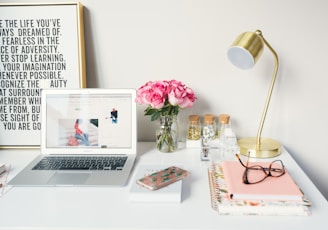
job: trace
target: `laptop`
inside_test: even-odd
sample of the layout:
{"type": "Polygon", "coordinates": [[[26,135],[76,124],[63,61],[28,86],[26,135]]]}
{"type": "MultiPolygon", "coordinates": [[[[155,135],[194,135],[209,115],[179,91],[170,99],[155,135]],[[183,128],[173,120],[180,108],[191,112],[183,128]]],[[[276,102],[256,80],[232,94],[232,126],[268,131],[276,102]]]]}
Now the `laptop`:
{"type": "Polygon", "coordinates": [[[41,101],[41,122],[42,120],[40,155],[29,164],[9,182],[10,185],[19,186],[124,186],[127,182],[135,161],[137,140],[136,109],[135,97],[137,92],[133,89],[48,89],[42,90],[41,101]]]}

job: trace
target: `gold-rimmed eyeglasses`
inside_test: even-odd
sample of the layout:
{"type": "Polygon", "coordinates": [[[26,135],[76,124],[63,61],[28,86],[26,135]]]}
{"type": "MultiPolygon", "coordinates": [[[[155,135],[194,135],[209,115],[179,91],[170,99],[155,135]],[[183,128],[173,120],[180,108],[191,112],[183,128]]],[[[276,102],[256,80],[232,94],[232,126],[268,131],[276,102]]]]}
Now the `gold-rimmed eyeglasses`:
{"type": "Polygon", "coordinates": [[[238,154],[236,154],[236,156],[241,164],[245,169],[242,179],[244,184],[254,184],[259,183],[263,181],[267,178],[271,176],[272,177],[279,177],[285,174],[285,167],[282,161],[280,160],[275,160],[270,163],[268,167],[264,167],[260,165],[253,165],[249,166],[248,164],[249,160],[248,158],[246,164],[243,163],[238,154]]]}

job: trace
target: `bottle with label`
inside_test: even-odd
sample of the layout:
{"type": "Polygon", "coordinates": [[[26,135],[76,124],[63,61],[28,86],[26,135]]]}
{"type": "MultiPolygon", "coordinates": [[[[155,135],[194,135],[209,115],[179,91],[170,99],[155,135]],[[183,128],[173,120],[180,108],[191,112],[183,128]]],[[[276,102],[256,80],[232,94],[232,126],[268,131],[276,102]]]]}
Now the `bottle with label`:
{"type": "Polygon", "coordinates": [[[190,115],[189,118],[188,130],[188,134],[187,138],[190,140],[199,140],[201,137],[201,128],[200,119],[198,115],[190,115]]]}
{"type": "Polygon", "coordinates": [[[209,160],[209,156],[210,146],[211,141],[215,139],[216,137],[216,127],[215,116],[212,114],[206,114],[204,117],[203,125],[202,130],[202,146],[201,159],[204,160],[209,160]]]}

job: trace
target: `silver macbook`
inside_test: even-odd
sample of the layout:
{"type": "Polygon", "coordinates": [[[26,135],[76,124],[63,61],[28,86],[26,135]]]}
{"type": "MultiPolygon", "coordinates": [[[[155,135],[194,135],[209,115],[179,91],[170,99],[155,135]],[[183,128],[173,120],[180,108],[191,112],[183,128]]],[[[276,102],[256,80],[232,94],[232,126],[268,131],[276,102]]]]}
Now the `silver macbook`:
{"type": "Polygon", "coordinates": [[[41,118],[42,122],[41,141],[41,154],[11,180],[8,184],[19,186],[125,186],[135,161],[137,140],[136,133],[136,106],[135,99],[136,93],[134,89],[66,89],[56,90],[42,90],[42,97],[41,118]]]}

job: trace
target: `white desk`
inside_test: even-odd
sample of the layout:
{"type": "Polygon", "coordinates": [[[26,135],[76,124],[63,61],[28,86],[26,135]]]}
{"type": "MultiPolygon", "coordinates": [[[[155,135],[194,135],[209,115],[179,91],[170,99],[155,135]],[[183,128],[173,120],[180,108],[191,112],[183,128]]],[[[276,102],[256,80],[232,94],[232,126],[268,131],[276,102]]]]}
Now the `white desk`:
{"type": "MultiPolygon", "coordinates": [[[[277,216],[273,217],[261,216],[220,216],[210,208],[210,199],[206,164],[200,161],[199,149],[187,149],[183,148],[176,152],[168,154],[160,153],[154,149],[154,143],[138,143],[138,157],[135,168],[140,164],[176,164],[181,165],[191,172],[191,176],[183,180],[183,203],[177,204],[131,203],[128,199],[128,189],[134,181],[130,181],[126,187],[118,188],[89,188],[71,187],[31,188],[27,187],[23,188],[13,187],[0,198],[0,229],[123,229],[230,229],[259,229],[263,230],[292,229],[300,230],[305,229],[327,229],[328,203],[325,199],[288,153],[284,151],[278,158],[282,159],[291,174],[313,204],[311,210],[313,216],[277,216]]],[[[19,172],[22,168],[40,152],[36,150],[0,150],[0,162],[12,163],[12,170],[9,179],[19,172]]]]}

